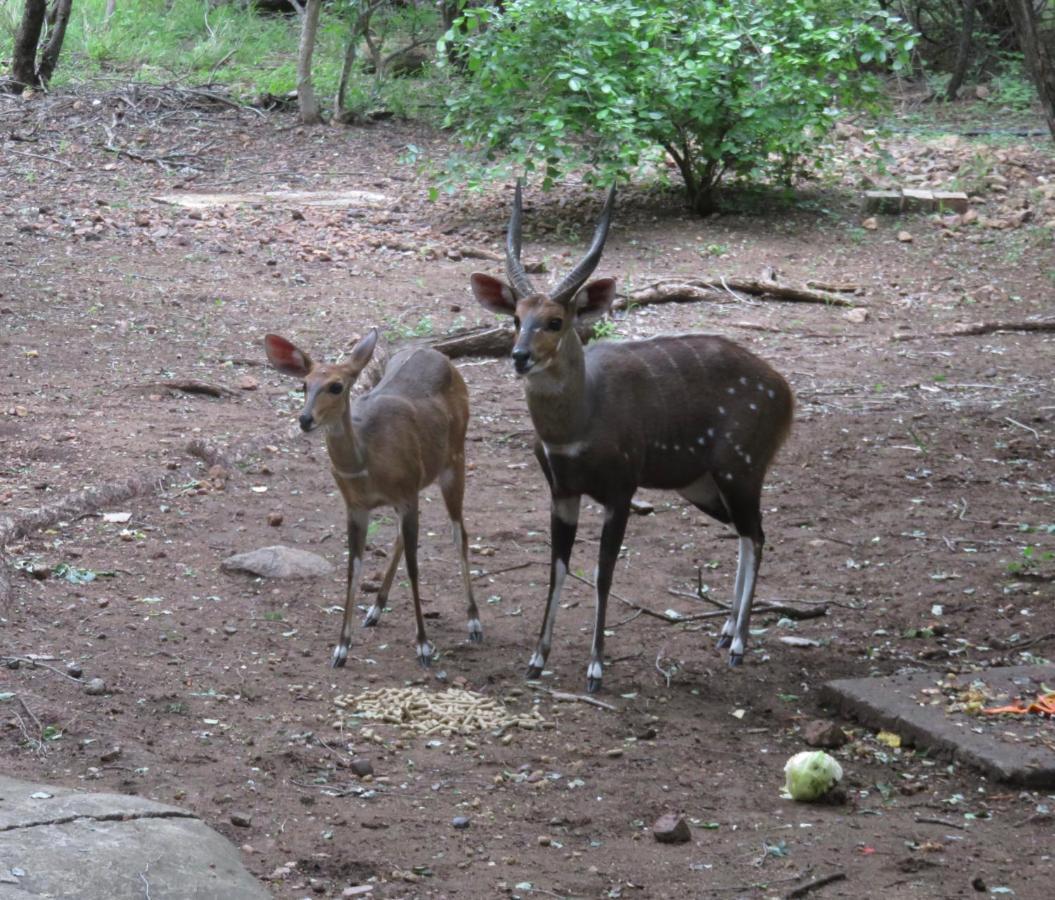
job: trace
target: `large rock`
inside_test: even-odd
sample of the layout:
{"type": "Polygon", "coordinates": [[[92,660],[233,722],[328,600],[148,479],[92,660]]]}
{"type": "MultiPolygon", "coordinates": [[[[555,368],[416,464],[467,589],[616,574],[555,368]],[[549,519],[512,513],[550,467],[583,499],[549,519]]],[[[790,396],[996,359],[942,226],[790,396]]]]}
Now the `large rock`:
{"type": "Polygon", "coordinates": [[[25,900],[32,897],[71,898],[82,900],[141,900],[145,895],[157,900],[265,900],[271,895],[244,869],[235,846],[188,812],[138,797],[103,793],[83,793],[66,788],[32,783],[0,776],[0,900],[25,900]]]}
{"type": "Polygon", "coordinates": [[[275,545],[235,555],[223,560],[220,567],[224,572],[241,572],[268,578],[291,579],[327,576],[333,573],[333,566],[321,556],[310,552],[280,545],[275,545]]]}

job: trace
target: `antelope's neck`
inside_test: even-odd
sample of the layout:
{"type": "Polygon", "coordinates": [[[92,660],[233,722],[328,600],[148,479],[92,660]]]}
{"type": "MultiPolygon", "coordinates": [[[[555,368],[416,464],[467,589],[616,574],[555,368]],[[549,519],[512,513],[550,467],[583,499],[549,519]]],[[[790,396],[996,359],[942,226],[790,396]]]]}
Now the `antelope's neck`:
{"type": "Polygon", "coordinates": [[[345,408],[339,423],[326,430],[326,444],[334,473],[346,477],[357,477],[365,474],[366,466],[365,449],[356,434],[352,421],[350,406],[345,408]]]}
{"type": "Polygon", "coordinates": [[[577,334],[572,329],[563,339],[559,351],[545,369],[527,378],[525,389],[529,410],[536,433],[543,443],[549,446],[562,446],[576,443],[583,438],[588,427],[589,417],[584,350],[577,334]]]}

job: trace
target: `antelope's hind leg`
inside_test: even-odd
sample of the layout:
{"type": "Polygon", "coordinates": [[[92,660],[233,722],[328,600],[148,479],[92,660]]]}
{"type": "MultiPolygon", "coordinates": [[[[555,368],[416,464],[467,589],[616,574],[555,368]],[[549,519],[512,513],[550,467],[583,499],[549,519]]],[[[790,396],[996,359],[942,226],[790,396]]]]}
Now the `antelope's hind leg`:
{"type": "Polygon", "coordinates": [[[411,585],[416,623],[416,652],[421,666],[428,668],[431,664],[434,653],[434,647],[427,637],[420,598],[417,557],[419,524],[418,499],[416,495],[406,509],[399,510],[401,531],[403,539],[406,568],[411,585]]]}
{"type": "Polygon", "coordinates": [[[403,539],[401,531],[397,525],[397,535],[392,547],[390,561],[375,601],[368,610],[362,622],[362,627],[372,627],[377,625],[386,606],[395,575],[403,554],[403,539]]]}
{"type": "Polygon", "coordinates": [[[568,570],[571,551],[575,540],[582,497],[575,495],[568,497],[551,497],[551,567],[546,607],[537,646],[529,662],[526,677],[530,680],[541,678],[551,647],[553,627],[562,589],[568,570]]]}
{"type": "Polygon", "coordinates": [[[467,602],[468,635],[471,643],[482,643],[483,633],[478,610],[473,594],[467,553],[468,549],[468,541],[463,521],[464,469],[464,459],[461,466],[455,466],[441,473],[439,480],[441,491],[452,525],[452,535],[455,548],[459,554],[464,590],[467,602]]]}

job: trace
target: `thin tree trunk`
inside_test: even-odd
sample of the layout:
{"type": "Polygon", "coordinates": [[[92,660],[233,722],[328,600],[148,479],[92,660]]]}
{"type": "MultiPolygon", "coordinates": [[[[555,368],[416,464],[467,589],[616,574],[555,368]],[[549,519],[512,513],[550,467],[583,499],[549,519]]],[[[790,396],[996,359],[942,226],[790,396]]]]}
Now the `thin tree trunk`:
{"type": "Polygon", "coordinates": [[[961,0],[963,15],[962,26],[953,73],[947,86],[945,100],[950,101],[955,100],[965,78],[970,63],[972,40],[977,0],[961,0]]]}
{"type": "Polygon", "coordinates": [[[1027,68],[1036,87],[1050,132],[1055,140],[1055,45],[1055,40],[1050,37],[1045,41],[1039,32],[1037,15],[1032,0],[1008,0],[1007,8],[1015,27],[1020,48],[1024,55],[1027,68]]]}
{"type": "Polygon", "coordinates": [[[55,12],[55,19],[49,39],[42,52],[37,74],[41,83],[45,85],[49,82],[56,68],[63,43],[71,12],[72,0],[56,0],[54,8],[55,12]]]}
{"type": "Polygon", "coordinates": [[[104,26],[108,27],[116,9],[116,0],[107,0],[104,15],[104,26]]]}
{"type": "Polygon", "coordinates": [[[334,104],[334,116],[339,119],[344,114],[347,91],[347,87],[351,71],[357,57],[358,43],[369,31],[371,18],[378,5],[377,0],[360,0],[356,17],[351,27],[334,104]]]}
{"type": "Polygon", "coordinates": [[[12,65],[11,69],[16,91],[20,93],[25,88],[40,85],[36,69],[36,56],[47,8],[46,0],[25,0],[22,19],[16,34],[12,55],[12,65]]]}
{"type": "Polygon", "coordinates": [[[322,119],[312,83],[312,58],[316,40],[321,9],[321,0],[307,0],[302,20],[297,72],[298,76],[297,88],[300,122],[309,125],[320,124],[322,119]]]}

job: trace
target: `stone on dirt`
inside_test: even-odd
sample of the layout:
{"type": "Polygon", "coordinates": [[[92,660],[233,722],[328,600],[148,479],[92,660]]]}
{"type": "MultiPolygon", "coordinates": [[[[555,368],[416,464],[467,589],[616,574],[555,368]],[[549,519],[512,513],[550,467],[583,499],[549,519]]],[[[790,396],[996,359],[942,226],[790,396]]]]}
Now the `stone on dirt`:
{"type": "Polygon", "coordinates": [[[825,749],[839,748],[848,742],[848,737],[841,727],[833,722],[822,720],[811,720],[803,729],[803,739],[810,746],[825,749]]]}
{"type": "Polygon", "coordinates": [[[230,573],[246,573],[261,577],[281,579],[293,579],[319,577],[332,574],[333,566],[319,555],[306,551],[281,545],[275,545],[235,555],[223,560],[220,566],[221,570],[230,573]]]}
{"type": "Polygon", "coordinates": [[[106,683],[102,678],[97,677],[89,680],[85,685],[84,690],[86,694],[93,696],[100,696],[106,694],[108,690],[106,683]]]}
{"type": "Polygon", "coordinates": [[[362,757],[358,757],[351,760],[349,767],[354,774],[360,778],[373,775],[374,771],[370,760],[362,757]]]}
{"type": "Polygon", "coordinates": [[[235,847],[189,812],[134,796],[83,792],[56,786],[37,784],[0,776],[0,830],[4,835],[4,863],[18,887],[0,886],[0,897],[76,897],[80,900],[139,900],[145,896],[185,898],[189,900],[267,900],[269,894],[244,868],[235,847]]]}
{"type": "Polygon", "coordinates": [[[658,818],[653,826],[653,833],[656,840],[661,843],[676,844],[691,842],[691,831],[684,817],[673,813],[667,813],[658,818]]]}

